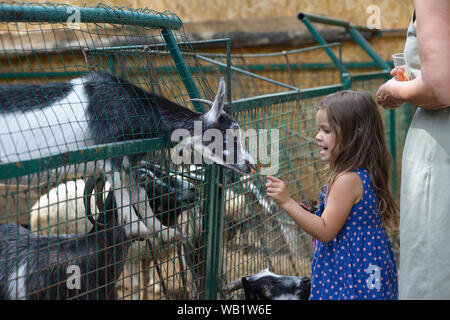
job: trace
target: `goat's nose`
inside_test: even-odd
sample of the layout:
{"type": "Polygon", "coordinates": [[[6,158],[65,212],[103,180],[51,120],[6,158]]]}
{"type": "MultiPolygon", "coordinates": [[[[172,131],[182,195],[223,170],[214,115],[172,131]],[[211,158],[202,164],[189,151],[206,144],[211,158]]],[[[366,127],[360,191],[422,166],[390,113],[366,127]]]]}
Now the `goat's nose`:
{"type": "Polygon", "coordinates": [[[257,172],[256,167],[254,164],[247,160],[245,160],[245,164],[249,167],[252,174],[257,172]]]}

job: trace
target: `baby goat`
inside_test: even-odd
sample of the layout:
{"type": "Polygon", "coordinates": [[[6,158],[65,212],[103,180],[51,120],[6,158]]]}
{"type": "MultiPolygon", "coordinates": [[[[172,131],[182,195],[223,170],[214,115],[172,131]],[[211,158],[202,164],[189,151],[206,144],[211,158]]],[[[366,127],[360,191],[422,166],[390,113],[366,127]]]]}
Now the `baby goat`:
{"type": "Polygon", "coordinates": [[[297,276],[286,276],[278,275],[272,272],[267,268],[255,275],[243,277],[228,284],[222,289],[226,294],[239,289],[244,289],[245,299],[248,300],[308,300],[311,287],[309,278],[297,276]]]}
{"type": "MultiPolygon", "coordinates": [[[[37,235],[18,225],[12,224],[0,225],[0,299],[98,299],[116,299],[115,283],[123,269],[131,242],[119,220],[113,193],[109,193],[97,219],[99,223],[93,226],[89,233],[51,236],[47,237],[37,235]]],[[[89,203],[95,180],[89,179],[86,186],[90,191],[87,195],[89,203]]]]}

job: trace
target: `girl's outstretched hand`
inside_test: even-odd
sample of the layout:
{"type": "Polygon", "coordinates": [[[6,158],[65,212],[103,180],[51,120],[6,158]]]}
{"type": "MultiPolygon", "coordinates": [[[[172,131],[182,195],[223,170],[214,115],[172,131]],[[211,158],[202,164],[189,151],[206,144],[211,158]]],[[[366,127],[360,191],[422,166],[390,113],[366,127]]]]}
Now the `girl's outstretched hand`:
{"type": "Polygon", "coordinates": [[[268,180],[268,182],[266,185],[267,195],[274,199],[274,200],[279,206],[283,206],[283,205],[288,203],[290,196],[287,190],[285,183],[281,180],[272,176],[267,176],[268,180]]]}

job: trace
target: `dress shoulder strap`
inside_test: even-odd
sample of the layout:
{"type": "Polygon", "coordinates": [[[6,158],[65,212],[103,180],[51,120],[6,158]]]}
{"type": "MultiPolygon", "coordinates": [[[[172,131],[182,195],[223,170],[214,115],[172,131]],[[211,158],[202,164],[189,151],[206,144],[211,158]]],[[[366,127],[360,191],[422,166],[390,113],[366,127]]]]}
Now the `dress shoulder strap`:
{"type": "Polygon", "coordinates": [[[367,184],[371,184],[370,183],[369,173],[367,169],[363,168],[357,168],[359,169],[352,171],[359,175],[362,181],[364,189],[367,184]]]}

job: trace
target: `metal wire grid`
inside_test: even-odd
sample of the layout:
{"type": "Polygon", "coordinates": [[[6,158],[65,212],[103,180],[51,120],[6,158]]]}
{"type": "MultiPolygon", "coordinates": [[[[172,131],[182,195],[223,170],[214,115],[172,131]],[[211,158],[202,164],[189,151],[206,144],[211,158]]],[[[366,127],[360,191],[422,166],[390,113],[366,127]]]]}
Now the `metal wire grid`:
{"type": "MultiPolygon", "coordinates": [[[[85,42],[69,53],[70,59],[60,49],[53,53],[42,50],[31,50],[32,55],[24,55],[19,46],[13,50],[15,55],[5,51],[1,64],[4,82],[49,82],[92,70],[102,70],[117,74],[144,89],[164,95],[184,105],[189,105],[189,95],[178,72],[165,47],[161,46],[162,34],[142,27],[142,34],[136,31],[137,27],[96,26],[79,29],[84,40],[91,33],[100,35],[96,45],[86,50],[85,42]],[[141,44],[150,42],[155,44],[150,47],[141,44]],[[125,43],[128,48],[116,48],[125,43]]],[[[265,209],[255,191],[250,189],[249,181],[258,192],[264,193],[264,177],[256,176],[249,179],[235,179],[223,181],[223,199],[219,201],[223,214],[223,228],[216,231],[224,234],[220,255],[218,281],[221,285],[245,274],[257,272],[269,264],[277,273],[308,275],[312,256],[310,238],[291,223],[284,213],[272,206],[269,210],[265,209]]],[[[189,217],[184,221],[179,221],[179,229],[187,228],[188,239],[184,242],[191,248],[183,247],[183,243],[167,244],[157,243],[155,235],[150,246],[131,243],[130,255],[122,261],[139,262],[131,270],[127,270],[112,284],[121,299],[202,299],[205,294],[205,283],[209,270],[205,270],[205,247],[210,244],[205,243],[207,219],[201,211],[200,216],[189,217]]],[[[248,110],[235,114],[243,128],[265,129],[274,128],[279,129],[280,159],[279,176],[286,181],[294,198],[308,204],[316,198],[321,184],[320,166],[314,153],[315,107],[319,98],[308,98],[295,101],[254,106],[248,110]]],[[[37,188],[11,183],[3,186],[2,196],[6,214],[1,223],[10,222],[29,224],[28,218],[35,198],[48,192],[51,188],[64,181],[59,179],[56,184],[47,182],[37,188]]],[[[283,61],[278,61],[280,72],[274,67],[262,71],[261,75],[295,86],[313,86],[340,82],[337,69],[332,71],[293,71],[292,56],[282,54],[286,66],[282,67],[283,61]]],[[[55,222],[45,219],[38,232],[45,235],[59,228],[59,234],[69,233],[69,222],[81,221],[81,232],[89,231],[88,220],[84,217],[79,220],[64,215],[70,210],[70,202],[74,202],[75,210],[83,204],[84,197],[77,184],[74,195],[70,195],[67,187],[59,192],[56,205],[60,214],[55,222]]],[[[200,59],[189,50],[188,43],[183,48],[183,56],[203,97],[211,99],[219,74],[224,72],[224,68],[200,59]]],[[[264,87],[265,82],[245,74],[233,72],[233,97],[240,98],[282,91],[275,83],[264,87]]],[[[198,177],[205,176],[204,167],[195,172],[197,179],[190,180],[197,183],[197,203],[200,208],[207,199],[204,194],[205,182],[198,183],[198,177]]],[[[260,70],[257,63],[238,56],[232,58],[234,65],[248,71],[260,70]]],[[[166,168],[171,167],[166,149],[151,156],[151,163],[166,168]]],[[[27,29],[27,24],[20,24],[20,28],[25,28],[25,34],[42,33],[45,29],[39,24],[37,29],[27,29]]],[[[361,81],[364,88],[374,90],[379,80],[361,81]]],[[[152,208],[158,206],[158,202],[169,193],[162,193],[150,201],[152,208]]],[[[185,35],[180,31],[175,34],[176,42],[187,43],[185,35]]],[[[48,212],[55,206],[47,204],[37,208],[48,212]]],[[[194,210],[194,204],[189,208],[175,208],[174,212],[194,210]]],[[[11,24],[7,24],[7,34],[17,30],[19,23],[14,29],[11,24]]],[[[183,172],[192,177],[192,171],[199,168],[189,168],[183,172]]],[[[56,34],[58,30],[51,26],[51,33],[56,34]]],[[[396,123],[401,126],[401,118],[396,118],[396,123]]],[[[222,296],[222,298],[233,298],[237,296],[222,296]]],[[[164,177],[170,176],[167,169],[164,177]]],[[[102,250],[98,249],[97,255],[101,255],[102,250]]],[[[231,175],[226,171],[226,178],[231,175]]]]}
{"type": "MultiPolygon", "coordinates": [[[[174,226],[185,231],[188,236],[185,242],[168,244],[158,243],[158,229],[150,241],[144,244],[127,239],[92,252],[82,251],[84,242],[89,240],[83,235],[91,231],[94,242],[106,236],[106,231],[95,230],[85,216],[85,181],[81,180],[87,173],[79,166],[71,177],[64,175],[64,169],[55,172],[51,180],[44,176],[37,187],[30,183],[23,185],[13,178],[2,183],[2,212],[0,224],[15,223],[27,226],[37,234],[44,236],[55,234],[60,237],[56,242],[48,238],[41,238],[41,246],[35,249],[29,241],[28,255],[42,251],[51,251],[53,246],[60,248],[61,257],[56,257],[60,264],[59,270],[49,270],[45,264],[17,275],[15,279],[2,279],[2,281],[18,282],[33,278],[33,274],[46,273],[48,277],[55,276],[57,280],[39,286],[44,288],[28,297],[23,297],[17,292],[17,298],[67,298],[67,292],[52,292],[53,288],[60,288],[66,272],[62,267],[72,264],[64,256],[65,243],[81,247],[74,263],[94,255],[99,267],[82,271],[81,277],[83,282],[88,272],[98,274],[97,279],[105,269],[118,268],[122,264],[130,264],[130,269],[125,268],[123,274],[117,277],[117,282],[112,279],[90,291],[79,295],[75,294],[70,298],[97,299],[101,291],[116,290],[120,298],[146,298],[157,299],[184,298],[199,298],[203,296],[202,282],[204,278],[202,267],[204,254],[203,214],[204,190],[205,183],[197,179],[196,186],[195,202],[183,207],[181,202],[164,207],[163,198],[172,199],[185,190],[176,185],[155,195],[157,184],[155,179],[147,185],[147,193],[153,193],[153,198],[147,203],[155,212],[167,210],[158,214],[171,215],[186,213],[182,220],[169,222],[174,226]],[[124,246],[130,246],[129,256],[117,256],[115,263],[101,262],[105,255],[115,254],[124,246]],[[70,241],[64,241],[64,234],[76,232],[70,241]],[[47,193],[55,196],[50,198],[47,193]]],[[[151,53],[135,51],[124,54],[116,51],[109,54],[98,54],[103,48],[123,44],[153,43],[158,47],[163,41],[163,31],[142,26],[102,23],[85,23],[75,32],[65,24],[63,17],[57,18],[55,24],[12,22],[2,23],[1,46],[2,57],[1,66],[4,83],[51,83],[58,78],[65,79],[84,73],[95,71],[105,71],[113,73],[120,67],[123,78],[148,91],[159,92],[154,88],[165,87],[159,93],[176,102],[187,104],[189,96],[175,64],[165,52],[159,55],[154,48],[151,53]],[[54,41],[60,46],[56,49],[34,47],[36,35],[45,40],[47,36],[55,40],[62,35],[63,43],[54,41]],[[158,78],[157,71],[165,76],[158,78]],[[53,73],[53,77],[47,77],[48,72],[53,73]]],[[[169,152],[166,147],[152,155],[151,164],[159,166],[163,172],[159,179],[165,181],[177,171],[176,177],[182,182],[189,178],[183,177],[183,172],[189,176],[191,169],[172,168],[168,156],[169,152]]],[[[196,79],[203,96],[211,98],[212,91],[202,79],[196,79]]],[[[17,262],[28,257],[1,257],[3,264],[17,262]]],[[[186,43],[187,37],[181,32],[174,32],[174,41],[186,43]]],[[[125,9],[107,9],[106,11],[121,14],[135,11],[125,9]]],[[[17,160],[28,160],[31,155],[17,154],[17,160]]],[[[113,149],[105,152],[109,156],[122,156],[113,149]]],[[[101,192],[105,195],[94,198],[106,200],[107,190],[106,186],[101,192]]],[[[197,68],[191,59],[186,64],[192,69],[197,68]]],[[[201,168],[195,172],[197,176],[205,176],[201,168]]],[[[52,5],[43,5],[50,11],[56,7],[52,5]]],[[[131,146],[130,154],[139,152],[131,146]]],[[[141,167],[131,167],[130,171],[142,169],[141,167]]],[[[21,176],[21,182],[27,181],[27,176],[21,176]]],[[[8,246],[14,239],[5,239],[8,246]]],[[[96,157],[99,164],[105,161],[96,157]]],[[[185,52],[190,45],[184,45],[185,52]]],[[[104,97],[105,102],[112,97],[104,97]]],[[[69,104],[60,107],[70,108],[69,104]]],[[[161,132],[154,132],[156,137],[161,132]]],[[[138,13],[149,13],[145,10],[138,13]]]]}
{"type": "MultiPolygon", "coordinates": [[[[324,46],[314,46],[307,48],[269,53],[253,54],[231,54],[232,78],[232,95],[234,99],[242,99],[260,95],[290,91],[298,89],[302,89],[336,84],[341,83],[340,70],[327,62],[330,60],[325,56],[322,63],[314,62],[306,62],[304,57],[312,52],[317,53],[319,56],[322,53],[324,46]]],[[[203,71],[209,80],[208,72],[223,72],[226,65],[227,54],[202,52],[197,54],[197,58],[200,64],[204,66],[203,71]]],[[[329,47],[335,51],[340,52],[340,44],[336,43],[332,43],[324,47],[329,47]]]]}

